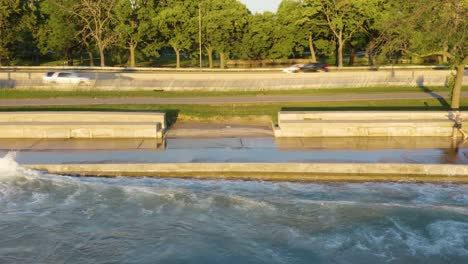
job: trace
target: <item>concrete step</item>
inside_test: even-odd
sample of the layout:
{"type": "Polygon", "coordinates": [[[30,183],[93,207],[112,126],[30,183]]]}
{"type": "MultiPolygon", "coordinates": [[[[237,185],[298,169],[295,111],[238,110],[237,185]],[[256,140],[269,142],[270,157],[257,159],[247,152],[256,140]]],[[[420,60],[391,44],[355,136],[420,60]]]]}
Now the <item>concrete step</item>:
{"type": "Polygon", "coordinates": [[[149,122],[85,122],[0,122],[0,138],[64,138],[62,139],[71,138],[163,138],[163,130],[159,123],[149,122]]]}
{"type": "Polygon", "coordinates": [[[449,120],[371,120],[313,120],[292,120],[280,122],[280,127],[275,128],[275,136],[278,137],[390,137],[400,136],[407,137],[427,136],[438,137],[448,137],[452,135],[454,122],[449,120]]]}
{"type": "Polygon", "coordinates": [[[125,122],[129,123],[148,122],[152,122],[153,124],[160,123],[162,128],[166,129],[165,113],[158,113],[153,112],[149,113],[127,112],[46,112],[0,112],[0,122],[53,122],[125,122]]]}

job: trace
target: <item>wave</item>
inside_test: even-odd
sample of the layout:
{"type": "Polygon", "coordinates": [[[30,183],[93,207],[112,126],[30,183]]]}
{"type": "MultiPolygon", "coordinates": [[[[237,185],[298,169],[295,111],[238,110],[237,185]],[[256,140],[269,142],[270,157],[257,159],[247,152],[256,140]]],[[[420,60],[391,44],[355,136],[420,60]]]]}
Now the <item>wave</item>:
{"type": "Polygon", "coordinates": [[[22,178],[35,178],[40,175],[40,172],[25,168],[21,166],[15,161],[17,154],[16,152],[8,152],[4,157],[0,158],[0,180],[4,180],[22,178]]]}

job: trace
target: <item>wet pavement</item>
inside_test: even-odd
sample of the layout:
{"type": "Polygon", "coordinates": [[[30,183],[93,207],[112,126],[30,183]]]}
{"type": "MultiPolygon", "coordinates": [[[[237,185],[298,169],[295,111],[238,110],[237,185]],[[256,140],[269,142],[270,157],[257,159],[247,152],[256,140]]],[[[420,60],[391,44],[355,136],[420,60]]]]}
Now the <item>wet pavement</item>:
{"type": "Polygon", "coordinates": [[[96,139],[60,139],[44,140],[4,139],[0,140],[0,152],[1,156],[13,151],[17,153],[16,161],[23,164],[112,163],[222,163],[233,162],[262,163],[290,163],[294,162],[309,163],[331,162],[342,163],[413,163],[436,164],[468,164],[468,144],[464,143],[457,146],[448,138],[297,138],[277,139],[270,137],[228,137],[224,138],[169,138],[164,141],[145,139],[120,139],[116,140],[96,139]]]}

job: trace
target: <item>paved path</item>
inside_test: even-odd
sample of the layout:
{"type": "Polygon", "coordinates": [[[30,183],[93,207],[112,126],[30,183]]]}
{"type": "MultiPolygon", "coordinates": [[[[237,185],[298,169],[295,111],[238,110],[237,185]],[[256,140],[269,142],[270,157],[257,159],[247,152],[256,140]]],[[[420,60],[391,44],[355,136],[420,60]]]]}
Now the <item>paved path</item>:
{"type": "MultiPolygon", "coordinates": [[[[393,100],[416,99],[442,99],[448,97],[448,93],[445,92],[441,93],[419,93],[398,93],[376,94],[350,94],[328,95],[310,95],[288,96],[261,96],[239,97],[201,97],[179,98],[157,98],[153,97],[137,98],[64,98],[38,99],[0,99],[0,107],[25,106],[60,106],[83,105],[116,105],[120,104],[133,105],[145,104],[162,105],[177,105],[210,104],[243,104],[266,103],[309,102],[337,102],[356,101],[379,100],[393,100]]],[[[468,97],[468,92],[464,92],[462,97],[468,97]]]]}

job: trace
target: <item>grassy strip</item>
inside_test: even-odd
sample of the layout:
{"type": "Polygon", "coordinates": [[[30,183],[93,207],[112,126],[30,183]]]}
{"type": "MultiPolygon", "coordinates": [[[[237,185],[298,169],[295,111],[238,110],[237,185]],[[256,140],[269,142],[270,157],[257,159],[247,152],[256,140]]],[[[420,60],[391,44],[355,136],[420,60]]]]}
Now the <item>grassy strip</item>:
{"type": "MultiPolygon", "coordinates": [[[[104,105],[62,106],[38,107],[0,107],[0,111],[4,112],[11,111],[129,111],[140,112],[163,111],[167,113],[169,123],[173,123],[178,120],[219,121],[233,119],[251,120],[258,119],[270,119],[273,123],[277,121],[278,112],[283,110],[296,111],[421,111],[450,110],[449,106],[435,99],[427,100],[399,100],[377,101],[326,102],[296,103],[266,104],[243,104],[221,105],[104,105]]],[[[468,109],[468,98],[461,101],[462,109],[468,109]]]]}
{"type": "Polygon", "coordinates": [[[46,90],[32,90],[0,89],[0,99],[35,99],[58,98],[104,98],[145,97],[175,98],[180,97],[213,97],[236,96],[258,96],[303,95],[327,95],[350,94],[365,94],[421,92],[446,92],[449,90],[445,87],[433,87],[429,88],[425,87],[373,87],[369,88],[345,88],[333,89],[310,89],[292,90],[270,91],[229,91],[225,92],[209,91],[185,91],[181,92],[159,91],[104,91],[88,90],[68,91],[46,90]]]}

